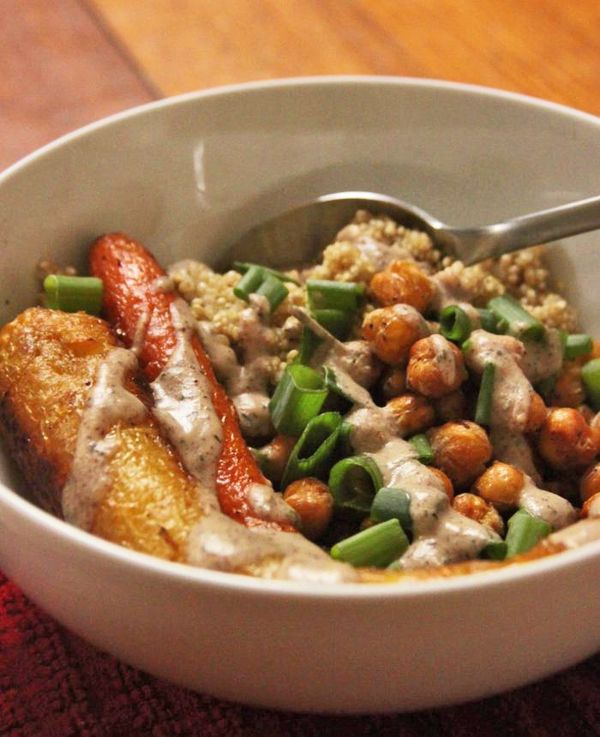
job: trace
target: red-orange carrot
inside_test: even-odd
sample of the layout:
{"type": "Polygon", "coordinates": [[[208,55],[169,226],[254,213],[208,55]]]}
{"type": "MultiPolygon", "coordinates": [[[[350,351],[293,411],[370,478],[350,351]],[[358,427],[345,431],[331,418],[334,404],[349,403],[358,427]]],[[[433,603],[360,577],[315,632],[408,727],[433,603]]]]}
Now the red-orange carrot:
{"type": "MultiPolygon", "coordinates": [[[[103,312],[126,345],[132,345],[140,319],[145,313],[149,318],[140,353],[140,363],[149,381],[155,379],[166,364],[176,344],[176,332],[172,320],[170,305],[176,297],[173,293],[160,291],[155,288],[155,281],[166,274],[153,256],[140,244],[124,234],[116,233],[103,236],[91,246],[90,261],[92,274],[102,280],[104,285],[103,312]]],[[[292,525],[263,520],[254,513],[248,502],[247,491],[249,483],[267,483],[241,434],[235,410],[223,388],[216,379],[211,363],[199,339],[194,335],[193,346],[198,362],[212,385],[212,402],[223,428],[223,446],[217,465],[216,489],[222,512],[247,526],[263,525],[293,531],[292,525]]]]}

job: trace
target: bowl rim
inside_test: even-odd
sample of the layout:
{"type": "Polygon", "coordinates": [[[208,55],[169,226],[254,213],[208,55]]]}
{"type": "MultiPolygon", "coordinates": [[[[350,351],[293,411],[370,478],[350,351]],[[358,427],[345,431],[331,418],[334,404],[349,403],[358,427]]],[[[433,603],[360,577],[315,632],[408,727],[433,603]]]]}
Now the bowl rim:
{"type": "MultiPolygon", "coordinates": [[[[570,569],[581,562],[600,557],[600,541],[591,542],[581,547],[520,564],[509,565],[503,568],[450,577],[387,583],[348,583],[331,585],[311,582],[263,579],[238,574],[200,568],[187,564],[169,561],[125,548],[75,527],[43,510],[4,484],[0,482],[0,508],[5,505],[17,517],[23,517],[49,537],[75,548],[83,548],[82,552],[100,555],[113,565],[125,565],[133,573],[165,579],[194,587],[224,589],[241,594],[274,598],[283,594],[287,597],[318,600],[392,598],[428,598],[443,592],[450,594],[501,586],[570,569]]],[[[156,100],[115,113],[76,129],[48,143],[23,157],[0,173],[0,186],[39,159],[53,151],[119,122],[152,113],[159,110],[222,96],[259,93],[269,89],[285,89],[322,86],[411,87],[430,90],[439,89],[478,98],[487,97],[527,107],[539,109],[600,128],[600,117],[562,104],[523,94],[480,85],[426,78],[367,75],[321,75],[260,80],[213,87],[156,100]]]]}

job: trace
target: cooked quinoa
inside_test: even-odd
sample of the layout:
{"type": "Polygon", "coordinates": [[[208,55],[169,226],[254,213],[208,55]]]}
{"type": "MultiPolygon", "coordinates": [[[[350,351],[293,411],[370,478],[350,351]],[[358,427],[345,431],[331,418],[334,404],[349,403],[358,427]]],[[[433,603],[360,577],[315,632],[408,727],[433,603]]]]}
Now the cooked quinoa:
{"type": "MultiPolygon", "coordinates": [[[[324,249],[320,262],[311,268],[289,274],[296,277],[358,282],[367,285],[375,273],[383,268],[378,261],[378,248],[382,243],[393,259],[413,259],[426,273],[433,274],[443,269],[452,269],[461,287],[472,293],[474,305],[482,306],[493,297],[508,292],[517,298],[529,312],[548,326],[572,332],[577,328],[576,312],[563,297],[552,291],[549,271],[544,263],[544,246],[537,246],[468,267],[439,251],[426,233],[405,228],[386,216],[374,216],[362,209],[338,234],[335,241],[324,249]]],[[[236,271],[217,273],[205,264],[190,259],[175,264],[168,270],[180,293],[190,303],[195,319],[211,322],[213,331],[227,337],[234,348],[239,338],[240,315],[248,304],[234,295],[233,289],[241,277],[236,271]]],[[[305,305],[305,289],[287,282],[289,294],[273,315],[279,359],[284,363],[295,357],[299,326],[291,311],[293,307],[305,305]]]]}

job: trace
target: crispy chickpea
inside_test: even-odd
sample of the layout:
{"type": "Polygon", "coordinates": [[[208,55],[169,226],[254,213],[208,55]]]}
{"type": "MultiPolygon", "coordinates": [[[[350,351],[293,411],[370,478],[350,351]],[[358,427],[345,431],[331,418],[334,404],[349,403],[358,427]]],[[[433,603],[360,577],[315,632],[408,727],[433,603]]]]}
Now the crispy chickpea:
{"type": "Polygon", "coordinates": [[[325,531],[330,523],[333,511],[333,499],[326,484],[315,478],[309,477],[292,482],[284,491],[283,497],[287,504],[295,510],[301,520],[301,530],[306,537],[312,540],[318,539],[325,531]]]}
{"type": "Polygon", "coordinates": [[[407,383],[408,387],[426,396],[437,398],[456,391],[467,377],[463,356],[459,348],[439,334],[420,339],[411,346],[409,353],[409,360],[407,368],[407,383]]]}
{"type": "Polygon", "coordinates": [[[296,442],[296,438],[282,435],[276,435],[270,442],[256,451],[257,460],[262,471],[272,482],[278,483],[281,479],[292,450],[296,442]]]}
{"type": "Polygon", "coordinates": [[[600,463],[597,463],[588,468],[581,478],[579,484],[580,501],[584,502],[596,494],[600,492],[600,463]]]}
{"type": "Polygon", "coordinates": [[[381,391],[384,399],[388,400],[398,396],[406,391],[406,372],[404,368],[396,367],[388,369],[385,373],[381,385],[381,391]]]}
{"type": "Polygon", "coordinates": [[[538,393],[535,392],[532,394],[525,432],[535,432],[541,428],[547,416],[548,410],[542,398],[538,393]]]}
{"type": "Polygon", "coordinates": [[[467,402],[463,393],[460,389],[444,396],[435,399],[433,403],[437,420],[442,423],[463,418],[467,413],[467,402]]]}
{"type": "Polygon", "coordinates": [[[399,435],[403,437],[411,436],[428,428],[433,424],[435,415],[433,408],[426,398],[421,396],[410,393],[406,393],[392,399],[387,403],[386,408],[391,411],[395,419],[397,426],[399,435]]]}
{"type": "Polygon", "coordinates": [[[444,485],[446,494],[451,503],[454,497],[454,490],[452,482],[448,476],[442,470],[432,466],[428,469],[437,476],[441,480],[444,485]]]}
{"type": "Polygon", "coordinates": [[[435,292],[435,287],[431,279],[413,262],[399,260],[391,263],[385,270],[374,275],[369,286],[369,292],[379,304],[387,306],[399,303],[409,304],[420,312],[424,312],[428,306],[435,292]]]}
{"type": "Polygon", "coordinates": [[[541,456],[550,466],[558,470],[577,469],[589,465],[594,459],[598,451],[598,439],[597,434],[586,422],[584,418],[575,408],[557,408],[550,410],[542,426],[539,438],[538,449],[541,456]]]}
{"type": "Polygon", "coordinates": [[[455,497],[452,503],[452,507],[459,513],[492,529],[500,535],[504,533],[504,523],[502,518],[494,506],[486,501],[481,497],[471,493],[461,493],[455,497]]]}
{"type": "Polygon", "coordinates": [[[576,360],[566,362],[561,372],[557,378],[552,391],[552,405],[562,407],[576,407],[585,401],[585,391],[581,377],[581,363],[576,360]]]}
{"type": "Polygon", "coordinates": [[[467,486],[483,472],[484,466],[490,459],[492,454],[492,447],[485,431],[478,425],[468,420],[458,422],[449,422],[439,427],[431,429],[427,434],[434,453],[434,465],[442,469],[450,478],[454,485],[460,488],[467,486]]]}
{"type": "Polygon", "coordinates": [[[509,464],[497,461],[475,481],[474,489],[481,498],[501,510],[507,510],[518,506],[520,494],[525,484],[525,478],[523,472],[509,464]]]}
{"type": "Polygon", "coordinates": [[[581,517],[600,517],[600,493],[596,493],[587,499],[583,505],[581,512],[581,517]]]}
{"type": "Polygon", "coordinates": [[[428,333],[428,327],[423,318],[412,308],[403,304],[399,304],[374,310],[366,315],[362,329],[364,339],[371,344],[373,352],[385,363],[391,365],[400,365],[406,360],[410,347],[418,340],[428,333]]]}

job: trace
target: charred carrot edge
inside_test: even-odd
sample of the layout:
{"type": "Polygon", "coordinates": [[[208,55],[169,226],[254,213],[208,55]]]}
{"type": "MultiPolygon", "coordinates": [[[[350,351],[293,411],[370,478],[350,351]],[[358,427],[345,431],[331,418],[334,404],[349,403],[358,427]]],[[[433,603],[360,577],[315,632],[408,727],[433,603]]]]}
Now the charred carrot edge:
{"type": "MultiPolygon", "coordinates": [[[[154,380],[166,364],[176,344],[176,332],[169,307],[176,297],[173,293],[159,291],[154,286],[157,279],[165,276],[165,272],[147,249],[136,241],[121,233],[104,235],[93,243],[90,253],[91,273],[102,280],[104,285],[103,308],[104,314],[127,345],[132,344],[141,317],[147,314],[149,318],[140,354],[140,363],[149,381],[154,380]]],[[[242,436],[234,407],[215,376],[212,365],[199,339],[194,335],[193,346],[198,361],[212,387],[212,402],[223,428],[223,446],[217,465],[216,489],[222,512],[246,526],[265,526],[288,531],[294,530],[293,525],[263,520],[254,514],[247,500],[247,488],[250,483],[267,483],[242,436]]]]}

